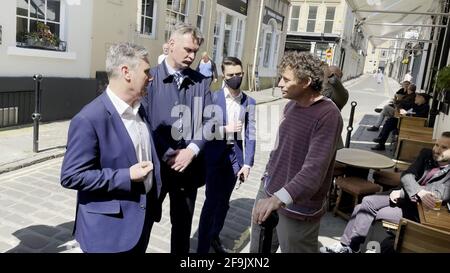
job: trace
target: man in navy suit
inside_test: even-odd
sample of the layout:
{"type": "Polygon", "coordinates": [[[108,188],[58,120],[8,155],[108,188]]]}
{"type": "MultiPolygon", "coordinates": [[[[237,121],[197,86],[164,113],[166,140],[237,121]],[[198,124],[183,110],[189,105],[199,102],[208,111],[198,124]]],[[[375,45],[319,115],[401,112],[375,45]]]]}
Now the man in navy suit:
{"type": "Polygon", "coordinates": [[[255,100],[243,93],[240,89],[244,73],[241,61],[234,57],[225,57],[222,64],[222,70],[224,77],[225,87],[213,94],[213,102],[217,107],[216,120],[219,116],[218,128],[221,139],[209,142],[207,147],[206,160],[208,162],[206,186],[206,198],[200,220],[197,253],[208,253],[211,245],[216,253],[227,253],[221,242],[219,236],[224,224],[229,205],[229,200],[238,179],[240,184],[247,179],[254,162],[255,146],[255,100]],[[242,132],[244,136],[244,142],[242,138],[242,132]]]}
{"type": "Polygon", "coordinates": [[[163,184],[161,203],[168,192],[170,199],[171,239],[171,253],[182,254],[188,253],[190,249],[190,234],[198,187],[205,184],[204,173],[203,149],[207,140],[202,132],[210,119],[205,117],[204,112],[206,107],[211,104],[210,81],[198,72],[190,68],[203,41],[203,37],[198,29],[187,24],[182,23],[176,25],[168,42],[169,48],[168,56],[162,63],[151,70],[151,74],[154,78],[148,89],[148,95],[144,98],[154,134],[158,155],[161,161],[161,169],[163,184]]]}
{"type": "Polygon", "coordinates": [[[146,112],[139,102],[149,82],[149,66],[147,49],[128,43],[119,43],[110,48],[107,57],[106,66],[109,82],[106,91],[82,109],[72,120],[69,128],[67,149],[61,171],[61,183],[63,187],[78,190],[75,225],[74,229],[75,237],[84,252],[133,252],[144,253],[147,248],[153,223],[161,218],[161,209],[158,199],[161,189],[161,181],[159,169],[159,162],[148,125],[146,112]]]}

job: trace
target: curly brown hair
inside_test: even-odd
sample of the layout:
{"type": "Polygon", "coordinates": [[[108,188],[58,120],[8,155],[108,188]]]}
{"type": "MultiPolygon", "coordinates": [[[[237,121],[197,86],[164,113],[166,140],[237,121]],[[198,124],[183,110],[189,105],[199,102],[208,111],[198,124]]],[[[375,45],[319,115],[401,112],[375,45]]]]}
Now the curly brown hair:
{"type": "Polygon", "coordinates": [[[311,54],[306,52],[288,51],[284,55],[278,68],[280,74],[284,72],[287,68],[292,69],[295,76],[298,81],[306,79],[310,77],[312,81],[310,86],[314,91],[319,92],[323,89],[324,75],[324,68],[326,65],[326,63],[322,61],[317,57],[311,54]]]}

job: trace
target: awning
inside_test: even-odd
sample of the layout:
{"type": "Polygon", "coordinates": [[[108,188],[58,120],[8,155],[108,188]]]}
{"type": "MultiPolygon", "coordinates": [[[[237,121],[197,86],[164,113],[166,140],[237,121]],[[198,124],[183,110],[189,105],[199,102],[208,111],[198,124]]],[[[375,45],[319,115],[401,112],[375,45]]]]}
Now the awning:
{"type": "MultiPolygon", "coordinates": [[[[429,27],[431,24],[427,24],[432,15],[442,15],[439,0],[369,0],[365,1],[357,0],[347,0],[347,2],[355,14],[357,19],[357,23],[362,29],[366,36],[375,47],[385,42],[389,38],[395,38],[395,36],[409,30],[414,27],[429,27]]],[[[422,39],[420,36],[418,39],[422,39]]]]}

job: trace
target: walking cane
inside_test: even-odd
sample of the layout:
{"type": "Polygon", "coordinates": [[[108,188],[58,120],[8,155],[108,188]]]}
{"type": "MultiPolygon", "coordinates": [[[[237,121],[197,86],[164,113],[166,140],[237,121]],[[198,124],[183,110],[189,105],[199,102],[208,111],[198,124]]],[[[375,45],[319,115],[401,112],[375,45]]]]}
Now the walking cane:
{"type": "Polygon", "coordinates": [[[273,231],[276,226],[277,226],[279,219],[279,217],[276,211],[273,211],[266,220],[261,224],[260,225],[261,228],[259,242],[259,253],[264,253],[269,254],[271,253],[272,237],[273,231]]]}

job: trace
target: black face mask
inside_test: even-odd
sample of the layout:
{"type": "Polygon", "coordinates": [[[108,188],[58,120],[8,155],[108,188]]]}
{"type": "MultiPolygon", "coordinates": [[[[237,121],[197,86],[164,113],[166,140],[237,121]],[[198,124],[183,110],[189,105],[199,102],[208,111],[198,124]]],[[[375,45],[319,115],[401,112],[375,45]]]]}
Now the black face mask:
{"type": "Polygon", "coordinates": [[[230,88],[234,90],[238,90],[241,86],[243,78],[244,77],[235,76],[233,77],[225,80],[226,85],[230,88]]]}

